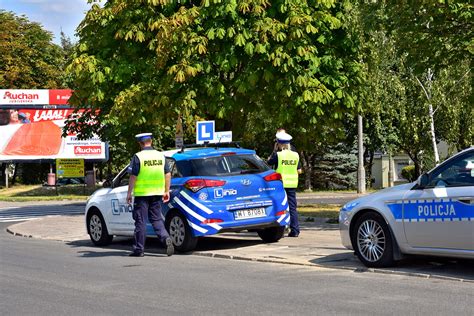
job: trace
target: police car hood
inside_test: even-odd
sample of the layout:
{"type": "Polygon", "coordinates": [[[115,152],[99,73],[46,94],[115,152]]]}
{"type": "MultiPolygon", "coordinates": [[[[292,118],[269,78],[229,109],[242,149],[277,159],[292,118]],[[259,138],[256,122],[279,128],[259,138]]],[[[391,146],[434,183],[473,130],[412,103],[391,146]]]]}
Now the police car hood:
{"type": "Polygon", "coordinates": [[[357,206],[368,205],[366,204],[372,203],[376,200],[399,199],[403,198],[406,192],[415,186],[415,182],[411,183],[403,184],[381,190],[363,197],[358,198],[347,203],[344,207],[346,210],[350,210],[357,206]]]}
{"type": "Polygon", "coordinates": [[[89,201],[94,198],[101,196],[107,195],[111,190],[111,188],[101,188],[92,193],[92,195],[90,195],[87,201],[89,201]]]}

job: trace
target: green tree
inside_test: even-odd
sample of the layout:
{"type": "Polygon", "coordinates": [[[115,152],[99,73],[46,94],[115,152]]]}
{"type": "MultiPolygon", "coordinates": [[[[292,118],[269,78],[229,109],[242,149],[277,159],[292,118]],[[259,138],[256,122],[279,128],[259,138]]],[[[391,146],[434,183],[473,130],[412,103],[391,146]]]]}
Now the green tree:
{"type": "Polygon", "coordinates": [[[121,1],[106,2],[103,7],[94,4],[78,30],[80,38],[75,56],[68,70],[75,76],[72,84],[75,91],[72,102],[77,105],[90,104],[89,117],[97,116],[97,125],[84,125],[89,118],[85,115],[82,122],[71,122],[70,127],[78,129],[85,135],[97,130],[114,144],[120,139],[146,129],[154,132],[161,138],[173,136],[173,128],[179,114],[184,119],[188,135],[193,133],[194,121],[199,118],[215,119],[224,127],[233,130],[235,137],[255,141],[257,134],[273,130],[278,126],[299,126],[295,129],[301,136],[300,149],[309,149],[312,145],[311,139],[322,140],[315,125],[336,124],[355,107],[350,88],[359,83],[359,64],[355,57],[355,45],[348,36],[344,21],[346,10],[351,9],[348,1],[259,0],[223,1],[214,0],[198,1],[166,1],[150,0],[121,1]],[[255,133],[247,133],[250,127],[255,133]],[[253,125],[246,124],[252,119],[253,125]]]}
{"type": "MultiPolygon", "coordinates": [[[[52,42],[52,34],[44,29],[40,24],[29,21],[27,17],[23,16],[18,16],[11,12],[0,10],[0,88],[5,89],[55,89],[65,87],[63,77],[63,72],[65,61],[62,48],[52,42]]],[[[15,182],[17,171],[26,170],[31,169],[31,164],[17,164],[12,183],[15,182]]],[[[2,164],[0,172],[3,176],[7,164],[2,164]]],[[[25,171],[24,175],[29,175],[25,171]]]]}
{"type": "Polygon", "coordinates": [[[472,80],[470,74],[472,55],[472,6],[466,1],[451,1],[396,3],[385,1],[359,1],[353,21],[355,32],[362,44],[362,59],[365,63],[366,85],[359,90],[360,98],[364,104],[364,115],[366,119],[368,161],[370,164],[374,151],[379,150],[391,153],[401,150],[408,154],[415,163],[415,172],[418,176],[422,169],[430,168],[434,163],[433,147],[430,138],[435,134],[435,142],[445,140],[459,150],[473,143],[472,122],[472,80]],[[435,110],[431,113],[434,129],[431,129],[430,107],[435,110]],[[425,76],[429,69],[431,76],[425,76]]]}
{"type": "Polygon", "coordinates": [[[0,88],[14,89],[17,88],[21,89],[48,88],[56,89],[63,87],[61,79],[64,62],[62,51],[60,47],[52,43],[52,34],[42,28],[40,24],[30,21],[24,16],[17,16],[13,13],[0,10],[0,88]]]}

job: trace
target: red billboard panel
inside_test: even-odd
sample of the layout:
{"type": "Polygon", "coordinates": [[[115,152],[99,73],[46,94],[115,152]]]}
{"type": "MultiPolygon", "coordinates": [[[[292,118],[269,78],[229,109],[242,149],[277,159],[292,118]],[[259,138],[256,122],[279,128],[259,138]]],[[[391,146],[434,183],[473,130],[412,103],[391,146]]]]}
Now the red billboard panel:
{"type": "MultiPolygon", "coordinates": [[[[62,130],[65,124],[65,120],[69,118],[73,113],[75,109],[44,109],[20,108],[16,107],[11,109],[0,109],[0,161],[23,161],[32,160],[66,158],[80,158],[98,160],[107,160],[107,149],[106,145],[100,138],[96,137],[85,140],[79,140],[76,135],[72,133],[62,138],[62,130]]],[[[75,115],[79,115],[84,111],[80,111],[75,115]]]]}
{"type": "Polygon", "coordinates": [[[50,90],[46,89],[0,89],[0,105],[64,105],[68,104],[69,99],[72,94],[72,90],[68,89],[54,89],[50,90]]]}

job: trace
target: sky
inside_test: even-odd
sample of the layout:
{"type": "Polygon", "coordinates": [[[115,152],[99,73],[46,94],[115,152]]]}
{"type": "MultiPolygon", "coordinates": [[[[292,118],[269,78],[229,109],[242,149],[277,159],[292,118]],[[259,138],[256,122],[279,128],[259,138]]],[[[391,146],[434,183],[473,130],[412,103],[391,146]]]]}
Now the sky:
{"type": "Polygon", "coordinates": [[[75,30],[84,17],[86,12],[90,7],[86,0],[0,0],[0,9],[13,12],[18,15],[26,15],[29,20],[42,24],[43,28],[53,33],[55,43],[60,45],[60,33],[62,29],[65,34],[70,37],[73,42],[78,40],[75,36],[75,30]]]}

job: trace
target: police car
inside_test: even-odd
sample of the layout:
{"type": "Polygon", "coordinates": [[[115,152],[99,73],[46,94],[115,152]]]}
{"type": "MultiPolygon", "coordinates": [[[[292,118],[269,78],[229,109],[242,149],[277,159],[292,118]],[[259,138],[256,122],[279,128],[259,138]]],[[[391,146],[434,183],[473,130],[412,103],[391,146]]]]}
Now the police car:
{"type": "MultiPolygon", "coordinates": [[[[167,229],[176,249],[180,251],[189,251],[194,249],[199,237],[226,232],[238,232],[244,230],[255,230],[264,242],[275,242],[283,237],[285,227],[289,222],[288,205],[280,174],[271,169],[253,150],[238,148],[215,148],[194,148],[164,152],[172,174],[169,203],[163,204],[162,211],[167,229]]],[[[87,230],[93,243],[97,245],[105,245],[110,243],[114,235],[121,236],[133,236],[134,224],[132,217],[132,206],[126,203],[129,175],[126,167],[113,180],[111,187],[98,190],[88,199],[85,215],[87,230]]],[[[149,222],[147,229],[147,236],[156,236],[149,222]]]]}
{"type": "Polygon", "coordinates": [[[401,259],[406,254],[468,258],[474,259],[474,147],[470,147],[447,160],[432,170],[420,176],[416,182],[392,187],[347,203],[340,211],[339,219],[340,231],[343,245],[349,249],[353,249],[358,257],[367,267],[383,267],[392,265],[395,261],[401,259]]]}

